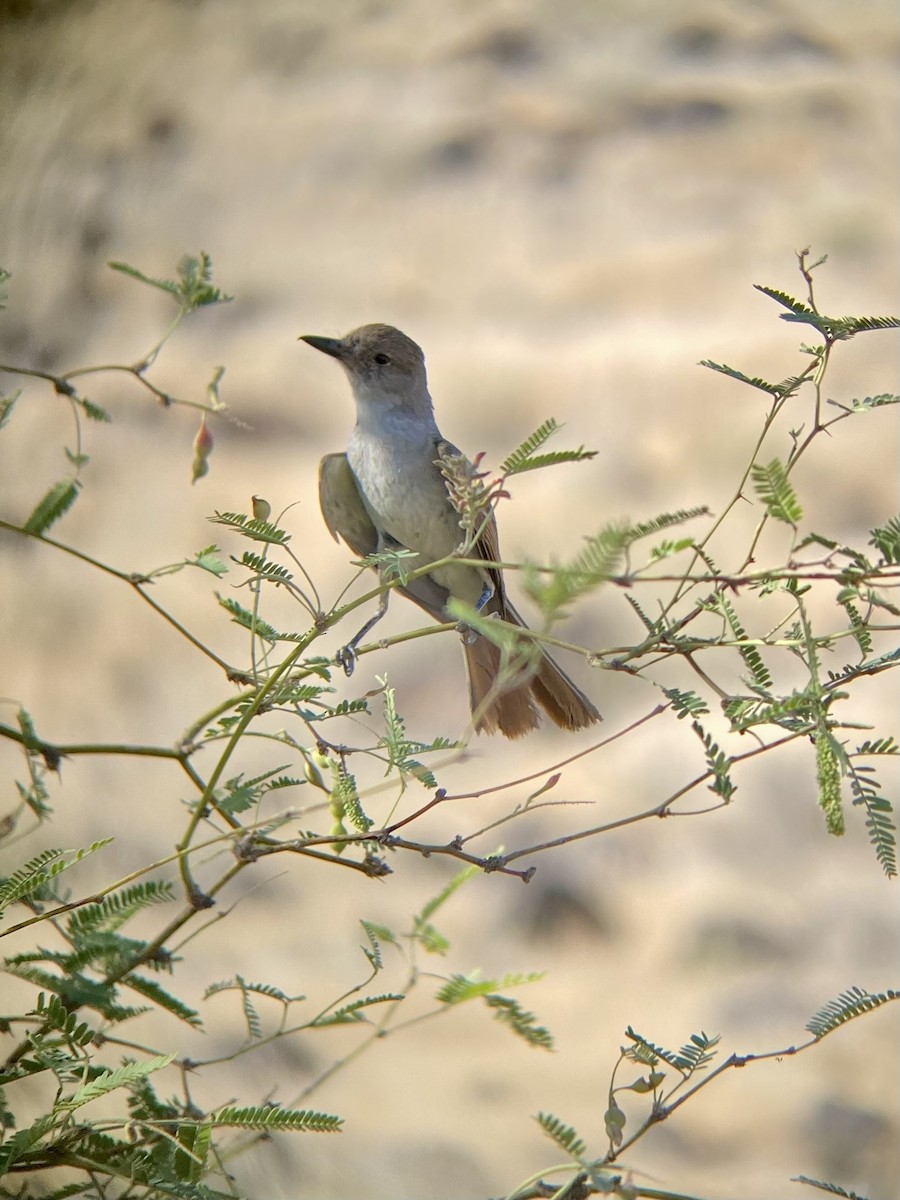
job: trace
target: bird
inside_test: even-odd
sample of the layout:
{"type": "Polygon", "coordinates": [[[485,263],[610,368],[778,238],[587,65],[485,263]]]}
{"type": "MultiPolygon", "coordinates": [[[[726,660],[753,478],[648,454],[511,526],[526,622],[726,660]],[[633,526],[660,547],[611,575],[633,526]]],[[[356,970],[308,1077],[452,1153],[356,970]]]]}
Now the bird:
{"type": "MultiPolygon", "coordinates": [[[[440,463],[452,455],[471,471],[471,463],[439,432],[429,391],[423,350],[411,338],[390,324],[365,324],[340,338],[303,334],[300,340],[340,362],[348,378],[356,406],[356,421],[345,453],[330,453],[320,461],[319,498],[324,522],[336,541],[343,540],[358,557],[403,550],[418,556],[408,562],[411,570],[452,557],[463,541],[459,510],[454,506],[440,463]]],[[[597,709],[541,646],[526,670],[505,671],[499,645],[471,628],[461,627],[471,712],[475,731],[518,739],[539,726],[542,711],[562,730],[580,730],[602,720],[597,709]]],[[[440,623],[449,620],[446,605],[452,597],[518,628],[528,628],[507,596],[499,561],[497,523],[491,511],[465,561],[445,561],[428,574],[402,582],[396,589],[440,623]],[[485,567],[470,565],[473,558],[484,560],[485,567]]],[[[337,658],[350,674],[357,644],[386,612],[389,592],[385,591],[378,611],[337,658]]]]}

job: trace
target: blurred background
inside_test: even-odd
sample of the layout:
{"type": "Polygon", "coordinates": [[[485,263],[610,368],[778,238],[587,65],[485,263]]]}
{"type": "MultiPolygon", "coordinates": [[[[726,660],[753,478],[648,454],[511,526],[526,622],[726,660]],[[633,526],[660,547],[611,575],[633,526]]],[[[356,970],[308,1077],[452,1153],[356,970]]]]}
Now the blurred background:
{"type": "MultiPolygon", "coordinates": [[[[344,445],[353,419],[349,391],[338,367],[296,341],[300,333],[340,334],[368,320],[395,323],[424,346],[441,428],[455,443],[495,464],[550,414],[567,425],[557,444],[599,448],[593,462],[518,479],[500,518],[505,558],[566,558],[605,523],[703,503],[718,513],[731,497],[764,418],[764,397],[695,365],[708,357],[775,380],[799,372],[802,335],[752,283],[803,295],[794,251],[829,254],[816,293],[826,312],[884,314],[898,305],[897,6],[891,2],[524,0],[341,0],[0,2],[0,265],[14,274],[0,322],[0,362],[54,371],[140,359],[172,319],[170,300],[107,269],[110,258],[168,277],[183,252],[208,251],[231,304],[196,314],[166,346],[151,378],[179,397],[201,401],[215,366],[227,367],[209,477],[189,484],[195,411],[162,407],[125,375],[91,376],[83,392],[109,409],[115,425],[87,427],[85,493],[51,535],[123,570],[152,570],[216,541],[231,555],[245,547],[206,518],[265,496],[293,533],[292,544],[329,602],[352,577],[347,554],[323,529],[315,496],[318,457],[344,445]]],[[[530,886],[492,874],[471,882],[438,922],[454,947],[435,971],[548,970],[546,981],[517,995],[557,1036],[554,1056],[528,1049],[473,1007],[399,1035],[329,1081],[308,1103],[348,1118],[341,1138],[288,1135],[230,1164],[248,1197],[493,1196],[557,1159],[530,1116],[550,1109],[601,1149],[608,1077],[627,1026],[676,1049],[696,1029],[722,1033],[724,1053],[764,1052],[803,1041],[807,1017],[848,986],[896,987],[896,907],[854,810],[845,839],[827,838],[816,804],[812,748],[801,745],[740,772],[735,803],[712,816],[639,824],[538,857],[530,886]]],[[[629,1158],[655,1186],[736,1200],[797,1196],[799,1173],[889,1200],[898,1190],[897,1014],[888,1008],[799,1057],[733,1073],[644,1140],[629,1158]]],[[[173,743],[192,720],[228,695],[230,685],[120,584],[39,545],[3,536],[0,664],[4,722],[21,702],[49,740],[173,743]]],[[[240,973],[323,1003],[363,978],[359,916],[399,929],[453,874],[452,863],[395,856],[387,883],[303,862],[268,860],[242,875],[173,987],[210,1022],[205,1039],[163,1025],[158,1036],[195,1059],[229,1052],[243,1036],[233,996],[201,1002],[205,984],[240,973]]],[[[120,758],[75,759],[54,788],[57,826],[9,849],[15,863],[49,844],[79,845],[115,832],[115,847],[71,877],[76,891],[169,853],[190,795],[175,767],[120,758]]],[[[591,807],[555,809],[500,831],[509,849],[656,805],[702,769],[701,746],[667,717],[566,769],[556,796],[591,807]]],[[[815,445],[796,478],[811,528],[858,545],[896,509],[896,416],[887,409],[845,422],[815,445]]],[[[25,391],[0,445],[0,512],[21,521],[67,467],[60,446],[76,440],[68,404],[45,385],[4,375],[0,387],[25,391]]],[[[362,660],[348,696],[388,674],[414,737],[458,736],[467,719],[459,648],[453,636],[414,642],[362,660]]],[[[198,1105],[292,1099],[355,1039],[326,1031],[203,1073],[194,1083],[198,1105]]],[[[546,731],[514,746],[483,738],[438,773],[452,793],[489,786],[549,767],[600,739],[546,731]]],[[[188,571],[158,583],[153,594],[230,662],[245,661],[246,643],[215,603],[209,577],[188,571]]],[[[882,332],[838,348],[827,394],[839,401],[896,389],[897,338],[882,332]]],[[[599,703],[611,735],[652,708],[658,692],[570,656],[565,664],[599,703]]],[[[620,595],[603,593],[578,608],[560,636],[591,649],[634,641],[640,634],[620,595]]],[[[436,841],[495,820],[528,793],[517,789],[436,814],[415,833],[436,841]]],[[[896,733],[894,691],[872,684],[857,712],[896,733]]],[[[768,457],[787,454],[789,429],[810,419],[807,399],[772,440],[768,457]]],[[[265,615],[282,627],[302,627],[302,615],[277,596],[265,615]]],[[[419,611],[395,601],[385,631],[417,628],[419,611]]],[[[747,546],[741,531],[717,548],[723,561],[747,546]]],[[[5,778],[20,768],[9,744],[0,745],[5,778]]],[[[777,535],[760,556],[785,554],[777,535]]]]}

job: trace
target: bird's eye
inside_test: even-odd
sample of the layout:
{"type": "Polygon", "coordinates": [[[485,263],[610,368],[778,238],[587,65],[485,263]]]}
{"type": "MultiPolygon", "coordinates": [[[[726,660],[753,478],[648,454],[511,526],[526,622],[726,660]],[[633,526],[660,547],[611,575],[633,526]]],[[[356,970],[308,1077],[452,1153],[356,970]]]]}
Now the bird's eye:
{"type": "Polygon", "coordinates": [[[390,363],[390,357],[386,354],[382,352],[374,354],[374,360],[377,365],[386,365],[390,363]]]}

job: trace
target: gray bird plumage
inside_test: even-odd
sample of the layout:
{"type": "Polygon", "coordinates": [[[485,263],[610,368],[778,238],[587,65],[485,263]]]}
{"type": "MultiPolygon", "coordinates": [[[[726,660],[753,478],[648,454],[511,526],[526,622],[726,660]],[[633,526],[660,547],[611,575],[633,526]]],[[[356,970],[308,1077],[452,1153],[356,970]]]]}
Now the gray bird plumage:
{"type": "MultiPolygon", "coordinates": [[[[420,566],[452,556],[462,541],[462,531],[437,460],[440,453],[461,454],[442,437],[435,421],[422,350],[409,337],[389,325],[373,324],[360,327],[340,339],[309,335],[301,339],[342,363],[354,393],[357,417],[345,454],[328,454],[320,464],[319,491],[323,517],[334,538],[341,538],[360,557],[389,548],[405,548],[418,554],[420,566]]],[[[495,643],[468,630],[463,638],[471,707],[477,730],[517,738],[539,725],[541,708],[562,729],[580,729],[601,720],[599,712],[544,650],[532,674],[497,687],[502,655],[495,643]]],[[[426,576],[396,588],[439,621],[446,621],[445,606],[451,595],[521,628],[526,626],[507,598],[501,572],[486,564],[500,560],[496,524],[491,517],[469,557],[484,558],[484,568],[457,562],[446,563],[426,576]]]]}

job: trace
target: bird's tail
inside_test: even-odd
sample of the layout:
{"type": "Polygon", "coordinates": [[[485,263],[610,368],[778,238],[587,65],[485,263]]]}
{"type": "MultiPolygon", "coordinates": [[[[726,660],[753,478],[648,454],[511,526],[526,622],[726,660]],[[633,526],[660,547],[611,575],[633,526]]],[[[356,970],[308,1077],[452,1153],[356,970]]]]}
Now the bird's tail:
{"type": "MultiPolygon", "coordinates": [[[[487,733],[499,732],[511,739],[520,738],[539,726],[541,708],[558,727],[568,730],[579,730],[602,720],[600,713],[544,649],[535,668],[518,683],[514,675],[507,685],[498,685],[501,676],[502,658],[500,648],[483,636],[475,635],[471,642],[464,640],[464,646],[471,707],[477,731],[487,733]]],[[[525,627],[524,621],[507,600],[503,617],[510,623],[525,627]]]]}

